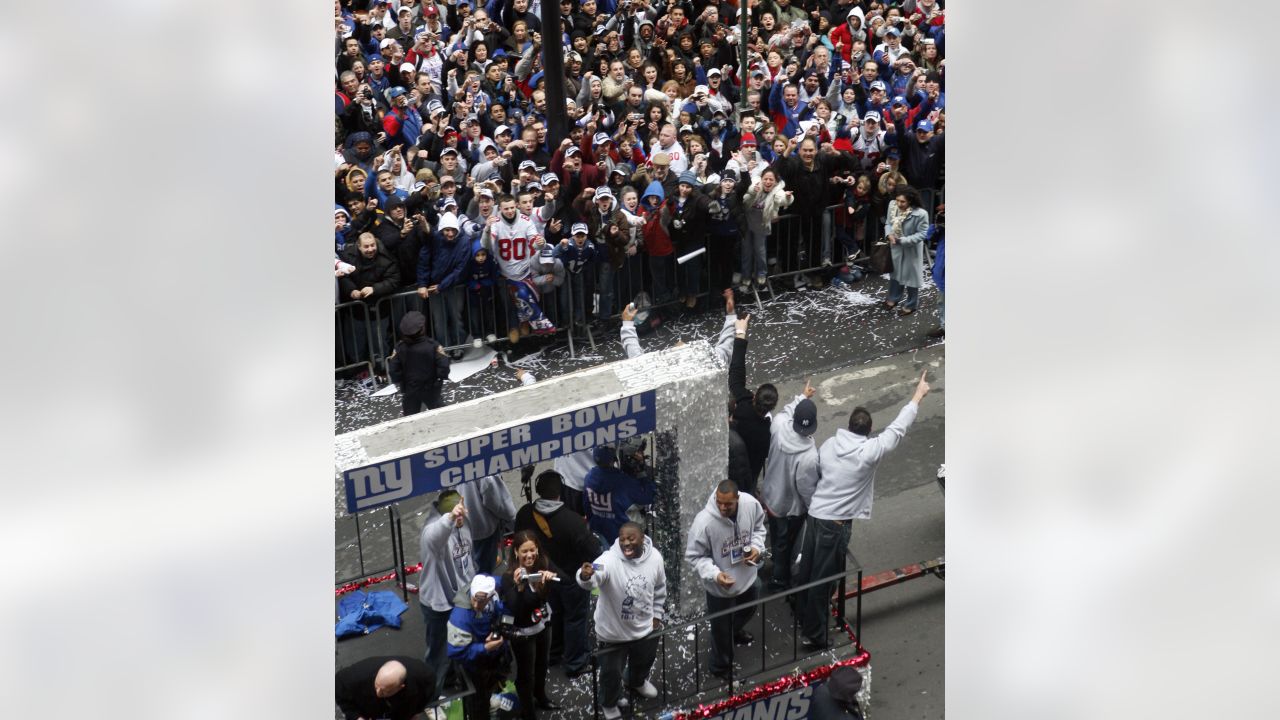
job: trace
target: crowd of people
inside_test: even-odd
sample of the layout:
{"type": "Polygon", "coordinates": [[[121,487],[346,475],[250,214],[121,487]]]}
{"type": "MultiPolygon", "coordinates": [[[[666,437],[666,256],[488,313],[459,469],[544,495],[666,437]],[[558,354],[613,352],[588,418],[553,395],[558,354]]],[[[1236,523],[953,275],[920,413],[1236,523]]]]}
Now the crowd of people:
{"type": "Polygon", "coordinates": [[[765,0],[748,4],[746,81],[741,80],[739,5],[707,0],[561,0],[556,28],[543,28],[540,0],[335,0],[335,269],[338,304],[354,303],[340,325],[342,364],[366,360],[403,314],[378,301],[406,292],[424,302],[433,340],[449,349],[506,332],[509,341],[615,315],[637,296],[698,311],[702,298],[769,288],[771,281],[815,285],[859,277],[856,261],[893,275],[885,306],[907,315],[916,311],[929,248],[940,240],[945,130],[945,13],[939,0],[765,0]],[[569,136],[549,138],[547,78],[542,65],[547,51],[562,55],[569,136]]]}
{"type": "MultiPolygon", "coordinates": [[[[599,670],[599,701],[606,720],[617,720],[628,694],[651,699],[659,692],[649,679],[666,613],[666,560],[648,535],[649,523],[671,522],[649,511],[656,491],[646,439],[635,437],[557,458],[553,467],[532,478],[530,500],[518,509],[502,478],[490,476],[439,492],[427,511],[420,537],[419,602],[425,625],[425,663],[392,657],[366,661],[340,672],[339,697],[350,718],[362,717],[360,707],[389,712],[398,705],[386,694],[413,671],[412,697],[430,705],[464,675],[476,691],[467,698],[469,717],[489,717],[492,695],[509,676],[516,686],[515,713],[525,720],[561,706],[547,693],[547,668],[557,664],[569,679],[590,671],[593,653],[599,670]],[[500,538],[514,532],[505,561],[498,566],[500,538]]],[[[767,576],[769,595],[788,594],[806,652],[830,647],[832,579],[804,590],[794,589],[844,573],[852,520],[870,519],[877,465],[901,443],[931,387],[922,373],[911,398],[884,429],[873,436],[872,413],[860,405],[820,448],[814,439],[820,413],[810,384],[780,409],[778,389],[770,382],[749,389],[745,370],[750,316],[739,317],[728,292],[725,328],[716,350],[728,353],[727,419],[729,428],[725,471],[688,529],[684,557],[704,588],[711,635],[707,661],[710,674],[729,683],[735,675],[734,649],[755,642],[746,629],[767,576]]],[[[624,308],[620,337],[630,357],[642,353],[634,329],[635,305],[624,308]]],[[[398,717],[437,713],[422,704],[398,717]]],[[[521,383],[537,382],[530,372],[520,370],[521,383]]]]}

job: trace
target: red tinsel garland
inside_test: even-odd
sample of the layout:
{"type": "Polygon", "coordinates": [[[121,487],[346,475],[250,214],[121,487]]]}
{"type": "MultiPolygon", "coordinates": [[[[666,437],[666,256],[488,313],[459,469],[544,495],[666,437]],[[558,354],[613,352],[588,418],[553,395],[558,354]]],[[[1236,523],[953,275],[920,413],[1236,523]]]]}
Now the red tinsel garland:
{"type": "MultiPolygon", "coordinates": [[[[373,576],[357,581],[350,582],[336,588],[335,593],[335,597],[375,584],[394,579],[397,575],[394,571],[381,576],[373,576]]],[[[406,565],[403,570],[406,577],[421,570],[422,564],[418,564],[411,566],[406,565]]]]}
{"type": "Polygon", "coordinates": [[[786,676],[773,682],[763,684],[744,692],[709,705],[701,705],[689,712],[678,712],[672,715],[672,720],[689,720],[710,718],[766,697],[782,693],[826,679],[834,668],[845,665],[860,667],[868,663],[871,655],[864,649],[860,649],[859,653],[852,658],[840,661],[828,666],[818,667],[806,673],[786,676]]]}

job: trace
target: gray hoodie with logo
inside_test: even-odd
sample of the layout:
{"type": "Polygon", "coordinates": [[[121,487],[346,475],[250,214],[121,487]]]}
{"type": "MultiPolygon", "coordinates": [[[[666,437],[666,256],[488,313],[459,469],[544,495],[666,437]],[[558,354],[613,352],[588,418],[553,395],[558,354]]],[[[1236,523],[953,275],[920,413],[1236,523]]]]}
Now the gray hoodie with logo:
{"type": "Polygon", "coordinates": [[[757,578],[759,566],[747,564],[743,557],[751,547],[763,554],[766,548],[765,512],[759,501],[748,493],[739,492],[737,515],[734,519],[724,517],[717,506],[714,489],[704,507],[696,516],[690,529],[685,554],[686,560],[692,564],[707,592],[717,597],[734,597],[748,590],[757,578]],[[733,578],[734,584],[728,589],[721,587],[715,580],[721,571],[733,578]]]}
{"type": "Polygon", "coordinates": [[[471,556],[472,548],[472,539],[469,521],[465,521],[461,528],[455,528],[451,514],[442,515],[432,506],[427,512],[420,538],[420,557],[423,563],[418,579],[420,603],[438,612],[449,611],[454,607],[454,599],[460,589],[468,588],[476,572],[471,556]]]}
{"type": "Polygon", "coordinates": [[[661,553],[653,547],[651,539],[645,536],[640,556],[631,560],[624,555],[617,540],[593,562],[601,567],[594,569],[591,579],[583,581],[580,570],[574,575],[579,586],[587,590],[599,587],[599,597],[594,614],[594,620],[597,638],[603,642],[618,643],[640,639],[653,632],[653,619],[661,620],[665,617],[666,581],[664,562],[661,553]]]}

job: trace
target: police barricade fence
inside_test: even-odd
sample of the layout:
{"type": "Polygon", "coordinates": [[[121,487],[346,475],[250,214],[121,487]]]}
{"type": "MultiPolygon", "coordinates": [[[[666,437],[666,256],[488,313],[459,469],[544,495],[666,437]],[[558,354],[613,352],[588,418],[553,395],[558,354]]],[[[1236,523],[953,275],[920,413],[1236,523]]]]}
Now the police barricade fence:
{"type": "MultiPolygon", "coordinates": [[[[855,557],[849,554],[849,567],[843,571],[775,593],[763,594],[755,600],[686,620],[666,623],[650,637],[656,637],[659,645],[650,679],[660,692],[657,699],[664,710],[688,704],[694,698],[715,694],[732,695],[741,690],[730,691],[746,676],[759,676],[784,668],[793,668],[808,655],[819,655],[822,651],[805,652],[802,648],[799,617],[790,607],[802,603],[804,593],[813,588],[835,588],[828,601],[830,649],[864,664],[869,657],[861,643],[861,594],[856,595],[853,618],[846,617],[846,587],[852,579],[858,588],[862,588],[863,570],[855,557]],[[711,647],[711,621],[741,615],[745,610],[753,613],[742,630],[755,630],[751,646],[740,647],[730,641],[728,677],[710,675],[704,655],[711,647]],[[792,616],[788,628],[777,622],[779,613],[792,616]],[[842,631],[848,642],[841,642],[839,633],[830,633],[832,627],[842,631]],[[770,608],[781,610],[771,615],[770,608]]],[[[599,653],[622,651],[616,646],[608,651],[595,650],[591,656],[592,678],[592,715],[597,720],[601,718],[599,653]]]]}

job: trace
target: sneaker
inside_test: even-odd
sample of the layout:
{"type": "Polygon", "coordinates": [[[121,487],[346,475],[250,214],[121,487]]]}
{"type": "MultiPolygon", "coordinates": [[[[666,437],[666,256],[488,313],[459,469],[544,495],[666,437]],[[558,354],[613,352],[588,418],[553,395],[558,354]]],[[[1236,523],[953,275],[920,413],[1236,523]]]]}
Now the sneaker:
{"type": "Polygon", "coordinates": [[[829,258],[823,258],[821,265],[824,269],[832,266],[832,260],[829,258]]]}
{"type": "Polygon", "coordinates": [[[742,274],[739,272],[733,272],[731,283],[734,285],[740,285],[742,280],[742,274]]]}
{"type": "Polygon", "coordinates": [[[602,713],[605,720],[617,720],[622,717],[618,706],[602,707],[602,713]]]}
{"type": "Polygon", "coordinates": [[[860,249],[854,251],[846,257],[846,263],[851,264],[855,262],[855,261],[861,253],[860,249]]]}
{"type": "Polygon", "coordinates": [[[512,328],[508,334],[508,339],[511,344],[517,344],[520,339],[520,334],[518,329],[512,328]]]}
{"type": "Polygon", "coordinates": [[[793,276],[793,287],[797,290],[803,289],[807,287],[807,281],[803,274],[797,274],[793,276]]]}
{"type": "Polygon", "coordinates": [[[928,333],[926,333],[926,337],[933,338],[940,338],[945,336],[945,327],[940,327],[928,333]]]}
{"type": "Polygon", "coordinates": [[[737,285],[736,290],[737,294],[742,295],[748,294],[750,291],[750,282],[744,282],[737,285]]]}
{"type": "Polygon", "coordinates": [[[658,693],[657,688],[649,681],[647,679],[642,686],[631,689],[642,697],[651,699],[657,697],[658,693]]]}
{"type": "Polygon", "coordinates": [[[553,334],[556,330],[551,321],[545,318],[531,321],[531,329],[534,334],[542,335],[553,334]]]}
{"type": "Polygon", "coordinates": [[[768,283],[767,276],[763,274],[759,274],[756,279],[756,287],[761,290],[767,289],[768,283]]]}

